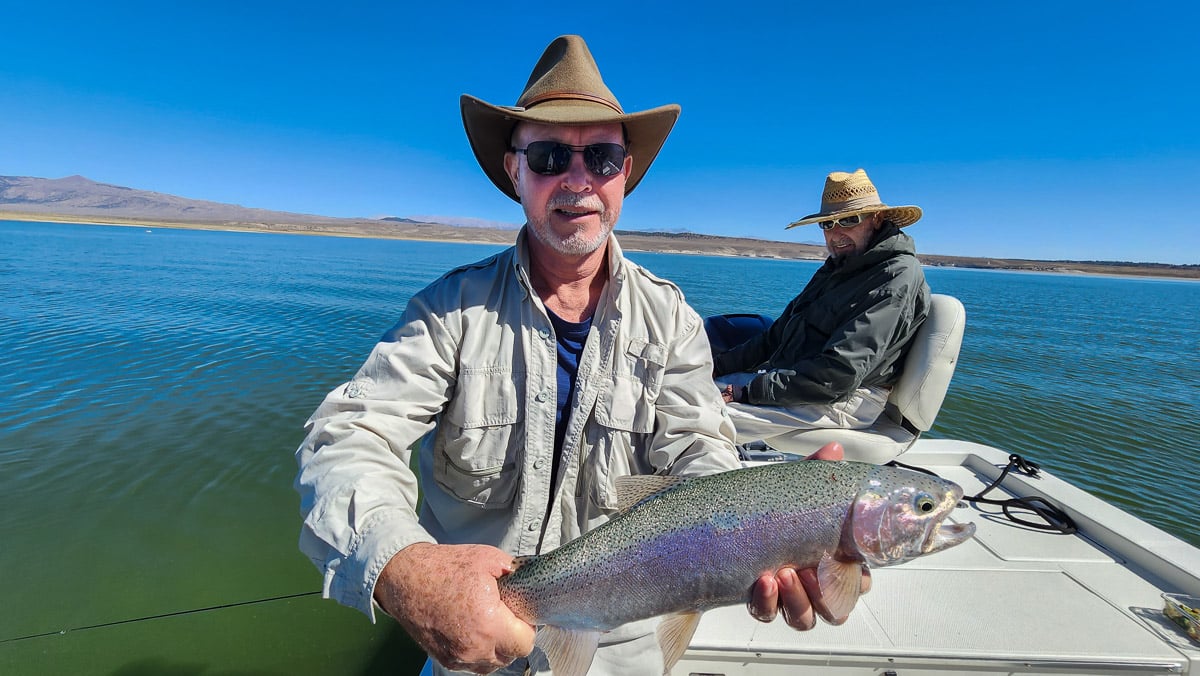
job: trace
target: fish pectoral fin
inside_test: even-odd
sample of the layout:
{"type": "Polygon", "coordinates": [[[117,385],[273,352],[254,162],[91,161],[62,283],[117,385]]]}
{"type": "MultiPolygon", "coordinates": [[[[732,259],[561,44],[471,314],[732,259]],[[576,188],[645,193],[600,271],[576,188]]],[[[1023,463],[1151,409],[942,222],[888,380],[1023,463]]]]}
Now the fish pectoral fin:
{"type": "Polygon", "coordinates": [[[658,641],[663,655],[664,675],[669,674],[688,647],[698,625],[702,614],[700,611],[686,611],[664,617],[656,632],[658,641]]]}
{"type": "Polygon", "coordinates": [[[535,645],[545,653],[555,676],[585,676],[592,662],[602,632],[573,630],[547,625],[538,628],[535,645]]]}
{"type": "Polygon", "coordinates": [[[826,552],[817,567],[817,575],[820,591],[820,598],[812,599],[814,608],[821,617],[830,624],[837,625],[843,624],[855,606],[861,592],[862,576],[862,564],[855,561],[839,561],[826,552]]]}

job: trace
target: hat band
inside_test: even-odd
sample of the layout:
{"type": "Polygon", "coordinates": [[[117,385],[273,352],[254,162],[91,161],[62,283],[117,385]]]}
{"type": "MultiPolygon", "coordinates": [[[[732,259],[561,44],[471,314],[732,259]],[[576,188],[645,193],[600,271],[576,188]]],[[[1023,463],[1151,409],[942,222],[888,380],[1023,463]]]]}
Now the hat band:
{"type": "Polygon", "coordinates": [[[578,100],[601,104],[614,111],[618,114],[623,115],[624,111],[612,102],[604,98],[597,96],[581,92],[571,92],[558,91],[554,92],[549,92],[530,98],[521,105],[527,109],[544,102],[552,100],[578,100]]]}
{"type": "Polygon", "coordinates": [[[869,198],[862,198],[852,199],[841,202],[825,205],[822,211],[825,213],[831,213],[864,208],[875,207],[888,208],[879,201],[876,194],[875,199],[869,198]]]}

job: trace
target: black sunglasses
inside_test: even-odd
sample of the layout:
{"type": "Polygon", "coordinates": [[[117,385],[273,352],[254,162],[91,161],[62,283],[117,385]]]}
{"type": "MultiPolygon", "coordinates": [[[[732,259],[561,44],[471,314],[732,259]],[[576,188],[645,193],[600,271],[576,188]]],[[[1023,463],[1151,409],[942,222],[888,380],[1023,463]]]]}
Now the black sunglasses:
{"type": "Polygon", "coordinates": [[[578,146],[552,141],[536,141],[529,143],[525,149],[509,148],[513,152],[525,154],[529,168],[537,174],[549,176],[562,174],[568,169],[574,152],[581,150],[586,168],[596,176],[607,177],[613,176],[621,172],[628,151],[618,143],[598,143],[582,146],[578,146]]]}

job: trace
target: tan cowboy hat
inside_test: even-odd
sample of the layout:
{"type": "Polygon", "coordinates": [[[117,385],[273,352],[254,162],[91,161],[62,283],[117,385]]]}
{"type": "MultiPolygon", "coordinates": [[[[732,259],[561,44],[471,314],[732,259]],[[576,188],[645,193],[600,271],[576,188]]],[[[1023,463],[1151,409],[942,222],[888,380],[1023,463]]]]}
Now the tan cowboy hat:
{"type": "Polygon", "coordinates": [[[807,224],[860,214],[877,212],[882,214],[884,219],[893,222],[900,228],[913,224],[922,217],[922,209],[912,205],[892,207],[882,203],[877,190],[861,167],[852,173],[842,172],[832,172],[827,176],[821,202],[821,210],[817,213],[807,216],[788,225],[785,229],[807,224]]]}
{"type": "Polygon", "coordinates": [[[555,39],[547,48],[533,70],[523,92],[513,107],[492,105],[470,95],[461,95],[460,102],[464,126],[476,158],[486,174],[499,189],[515,201],[520,201],[511,180],[504,169],[503,158],[509,147],[512,131],[519,120],[559,125],[623,124],[628,138],[628,151],[633,159],[632,169],[626,181],[625,193],[629,194],[637,186],[664,143],[680,112],[678,104],[671,104],[636,113],[625,113],[615,97],[603,82],[597,66],[583,39],[576,35],[567,35],[555,39]]]}

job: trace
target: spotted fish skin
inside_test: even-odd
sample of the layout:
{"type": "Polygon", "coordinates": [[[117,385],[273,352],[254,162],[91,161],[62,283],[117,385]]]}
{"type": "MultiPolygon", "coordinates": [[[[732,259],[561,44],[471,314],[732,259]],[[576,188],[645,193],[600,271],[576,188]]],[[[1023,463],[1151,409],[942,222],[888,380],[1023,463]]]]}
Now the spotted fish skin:
{"type": "MultiPolygon", "coordinates": [[[[547,554],[520,559],[515,570],[499,580],[501,597],[517,616],[529,622],[577,632],[603,632],[632,621],[667,614],[690,613],[748,601],[752,585],[761,574],[789,564],[804,568],[821,566],[823,594],[826,570],[892,565],[960,543],[973,534],[973,524],[941,525],[963,494],[952,482],[913,471],[854,462],[810,461],[771,464],[683,480],[658,490],[598,528],[547,554]]],[[[629,482],[664,480],[657,477],[630,477],[629,482]]],[[[852,597],[858,598],[856,577],[852,597]]]]}

